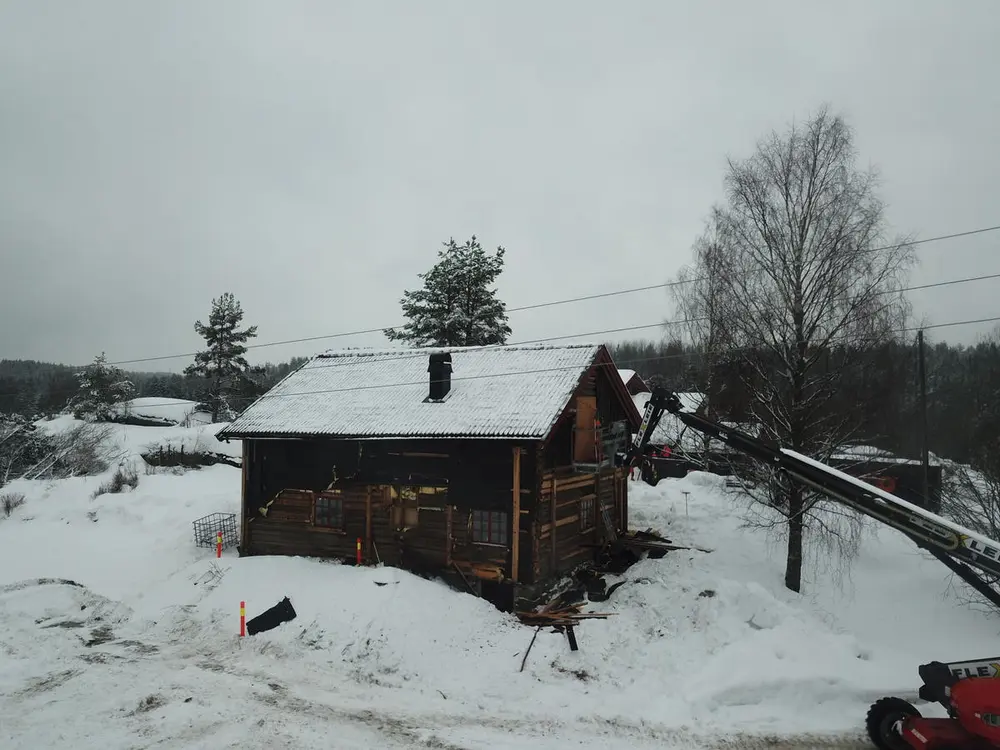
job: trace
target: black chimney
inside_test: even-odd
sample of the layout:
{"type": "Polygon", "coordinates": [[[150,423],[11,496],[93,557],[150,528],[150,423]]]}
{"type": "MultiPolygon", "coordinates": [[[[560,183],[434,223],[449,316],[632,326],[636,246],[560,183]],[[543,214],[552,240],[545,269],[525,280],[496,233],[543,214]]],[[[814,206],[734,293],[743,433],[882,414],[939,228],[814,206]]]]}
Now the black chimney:
{"type": "Polygon", "coordinates": [[[450,392],[452,366],[450,353],[434,353],[430,355],[428,371],[430,375],[430,390],[428,400],[433,401],[440,401],[450,392]]]}

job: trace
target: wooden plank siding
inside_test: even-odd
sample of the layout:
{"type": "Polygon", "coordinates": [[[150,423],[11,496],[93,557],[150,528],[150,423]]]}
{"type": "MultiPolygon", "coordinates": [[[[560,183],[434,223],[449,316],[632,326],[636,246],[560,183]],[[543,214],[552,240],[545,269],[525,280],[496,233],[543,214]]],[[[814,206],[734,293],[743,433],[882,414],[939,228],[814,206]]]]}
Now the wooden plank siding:
{"type": "Polygon", "coordinates": [[[568,469],[550,470],[540,476],[535,565],[535,578],[542,579],[567,572],[594,555],[596,546],[608,538],[601,514],[602,503],[607,510],[617,534],[626,527],[623,521],[623,509],[627,508],[627,476],[622,469],[609,468],[597,474],[578,474],[568,469]],[[590,503],[589,521],[584,518],[584,503],[590,503]]]}
{"type": "MultiPolygon", "coordinates": [[[[356,540],[361,537],[364,563],[379,563],[417,571],[458,570],[470,577],[530,584],[567,572],[593,555],[597,544],[607,539],[600,510],[606,508],[618,532],[627,527],[627,478],[624,470],[607,469],[599,474],[578,474],[568,466],[538,474],[519,471],[520,494],[518,570],[514,573],[514,461],[510,460],[506,510],[510,511],[507,541],[501,545],[474,541],[472,537],[473,511],[497,509],[488,494],[482,508],[470,497],[457,497],[452,486],[414,486],[415,495],[407,502],[405,485],[355,483],[327,490],[283,489],[266,505],[266,514],[254,513],[244,521],[244,548],[248,554],[302,555],[354,560],[356,540]],[[337,530],[316,525],[316,498],[336,498],[343,502],[343,526],[337,530]],[[584,529],[581,503],[592,502],[591,522],[584,529]]],[[[540,447],[522,453],[520,465],[537,466],[540,447]]]]}
{"type": "MultiPolygon", "coordinates": [[[[461,570],[464,575],[491,580],[532,580],[533,509],[536,496],[536,449],[496,442],[492,454],[478,454],[473,461],[448,476],[443,467],[454,467],[453,454],[442,452],[443,446],[432,452],[378,450],[368,452],[386,460],[377,473],[365,470],[365,457],[359,461],[359,476],[405,477],[402,483],[364,483],[346,477],[330,488],[281,488],[265,503],[256,502],[259,496],[246,492],[243,546],[248,554],[298,555],[354,559],[357,539],[362,539],[363,561],[401,567],[416,571],[461,570]],[[502,544],[473,541],[473,515],[475,511],[504,512],[507,535],[502,544]],[[343,526],[337,530],[316,525],[316,503],[323,498],[336,498],[343,503],[343,526]],[[411,479],[432,480],[436,484],[422,485],[407,481],[411,479]],[[514,539],[520,542],[515,553],[514,539]]],[[[315,478],[327,476],[330,472],[313,467],[309,475],[315,478]]],[[[464,459],[468,454],[463,450],[457,454],[464,459]]]]}

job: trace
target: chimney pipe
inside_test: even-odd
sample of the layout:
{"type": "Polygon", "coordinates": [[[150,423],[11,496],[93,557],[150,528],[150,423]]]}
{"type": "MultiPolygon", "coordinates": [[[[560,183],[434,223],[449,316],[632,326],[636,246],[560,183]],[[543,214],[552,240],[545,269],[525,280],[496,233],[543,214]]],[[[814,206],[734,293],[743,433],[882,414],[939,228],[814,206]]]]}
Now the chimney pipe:
{"type": "Polygon", "coordinates": [[[428,370],[430,377],[428,401],[441,401],[450,392],[452,367],[451,360],[451,353],[434,353],[430,355],[428,370]]]}

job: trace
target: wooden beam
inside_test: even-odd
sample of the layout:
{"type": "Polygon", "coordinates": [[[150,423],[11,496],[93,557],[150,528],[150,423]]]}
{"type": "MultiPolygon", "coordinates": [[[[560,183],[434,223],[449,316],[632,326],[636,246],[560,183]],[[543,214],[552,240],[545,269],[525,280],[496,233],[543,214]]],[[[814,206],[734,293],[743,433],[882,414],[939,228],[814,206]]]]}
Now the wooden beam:
{"type": "Polygon", "coordinates": [[[243,440],[241,445],[242,450],[241,469],[242,473],[241,484],[241,533],[240,537],[239,548],[244,555],[248,552],[248,536],[249,526],[248,497],[247,495],[248,487],[249,455],[250,457],[249,441],[243,440]]]}
{"type": "Polygon", "coordinates": [[[366,485],[365,500],[365,554],[366,562],[371,563],[372,537],[372,508],[371,487],[366,485]]]}
{"type": "Polygon", "coordinates": [[[579,521],[580,517],[579,514],[574,514],[574,515],[563,518],[556,522],[553,528],[553,538],[555,534],[555,529],[560,526],[564,526],[579,521]]]}
{"type": "Polygon", "coordinates": [[[521,449],[518,445],[513,450],[513,481],[512,496],[513,500],[512,517],[512,535],[511,568],[510,578],[516,583],[519,579],[519,548],[520,534],[521,468],[521,449]]]}
{"type": "Polygon", "coordinates": [[[623,471],[619,484],[620,494],[620,523],[622,534],[627,533],[629,528],[628,513],[629,509],[628,506],[629,499],[628,494],[629,485],[628,480],[629,475],[628,471],[623,471]]]}
{"type": "Polygon", "coordinates": [[[452,565],[453,529],[453,519],[452,515],[453,511],[453,506],[449,505],[446,508],[446,537],[445,541],[446,545],[446,565],[452,565]]]}
{"type": "Polygon", "coordinates": [[[557,539],[557,535],[556,531],[557,525],[557,489],[558,481],[553,478],[550,500],[551,545],[551,573],[554,575],[557,569],[557,551],[556,547],[557,539]]]}

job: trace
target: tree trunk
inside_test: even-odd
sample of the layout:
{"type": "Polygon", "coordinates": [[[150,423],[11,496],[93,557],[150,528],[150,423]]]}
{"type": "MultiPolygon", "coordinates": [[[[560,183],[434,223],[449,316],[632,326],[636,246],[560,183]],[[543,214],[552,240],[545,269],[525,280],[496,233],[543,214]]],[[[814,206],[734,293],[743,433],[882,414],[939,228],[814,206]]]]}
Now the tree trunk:
{"type": "Polygon", "coordinates": [[[788,496],[788,536],[785,579],[785,587],[799,594],[801,588],[801,577],[803,560],[804,502],[804,496],[802,488],[794,483],[788,496]]]}
{"type": "Polygon", "coordinates": [[[214,392],[212,396],[212,423],[214,424],[218,422],[218,418],[220,407],[221,390],[220,387],[220,380],[217,376],[214,383],[214,392]]]}

